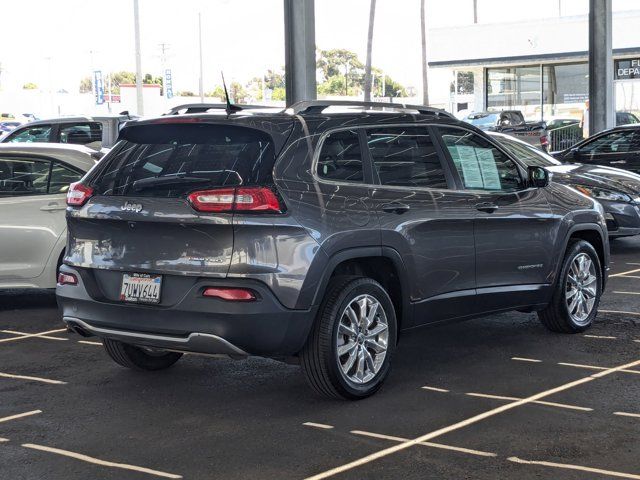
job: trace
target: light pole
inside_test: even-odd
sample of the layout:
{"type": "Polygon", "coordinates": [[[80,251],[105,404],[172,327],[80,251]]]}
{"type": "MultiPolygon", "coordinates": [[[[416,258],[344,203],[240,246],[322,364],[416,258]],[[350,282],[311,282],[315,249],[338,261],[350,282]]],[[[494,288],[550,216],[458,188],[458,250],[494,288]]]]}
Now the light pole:
{"type": "Polygon", "coordinates": [[[133,0],[134,14],[135,49],[136,77],[136,88],[137,110],[137,115],[142,116],[144,112],[143,89],[143,83],[141,61],[140,35],[139,14],[139,9],[138,0],[133,0]]]}
{"type": "Polygon", "coordinates": [[[202,40],[201,17],[201,13],[198,13],[198,27],[199,49],[199,91],[200,99],[201,103],[204,103],[204,97],[203,74],[203,61],[202,40]]]}

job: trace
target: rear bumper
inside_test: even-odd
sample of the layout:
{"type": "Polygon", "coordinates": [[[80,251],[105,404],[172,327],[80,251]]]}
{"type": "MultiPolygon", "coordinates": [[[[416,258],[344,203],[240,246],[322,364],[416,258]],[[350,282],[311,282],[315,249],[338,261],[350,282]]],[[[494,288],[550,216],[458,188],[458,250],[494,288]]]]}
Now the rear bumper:
{"type": "Polygon", "coordinates": [[[89,272],[63,265],[61,271],[75,273],[78,278],[78,285],[58,285],[56,289],[57,300],[64,320],[72,329],[105,338],[162,349],[208,354],[253,355],[277,357],[294,355],[302,349],[315,317],[316,309],[304,310],[291,310],[281,305],[265,284],[256,281],[239,279],[197,279],[184,295],[170,305],[149,306],[110,301],[96,294],[89,272]],[[215,298],[202,297],[202,290],[208,286],[250,287],[258,293],[259,299],[254,302],[230,302],[215,298]]]}

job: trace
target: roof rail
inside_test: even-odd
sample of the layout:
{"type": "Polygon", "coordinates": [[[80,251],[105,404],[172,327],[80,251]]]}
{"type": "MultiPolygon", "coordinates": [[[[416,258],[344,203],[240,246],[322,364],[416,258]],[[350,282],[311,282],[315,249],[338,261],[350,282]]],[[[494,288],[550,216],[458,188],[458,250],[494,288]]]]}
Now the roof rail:
{"type": "MultiPolygon", "coordinates": [[[[205,113],[209,110],[227,110],[228,106],[224,103],[192,103],[190,104],[184,104],[175,106],[162,115],[179,115],[181,110],[186,110],[184,114],[205,113]]],[[[273,107],[258,105],[243,105],[233,104],[232,106],[234,111],[239,111],[252,109],[271,108],[282,108],[280,107],[273,107]]]]}
{"type": "Polygon", "coordinates": [[[376,102],[328,100],[314,100],[312,101],[303,101],[292,104],[288,109],[295,114],[315,114],[320,113],[326,109],[333,106],[356,107],[361,107],[372,110],[383,109],[392,109],[400,111],[414,110],[421,114],[430,115],[443,116],[451,118],[456,118],[445,110],[421,105],[413,105],[397,103],[376,102]]]}

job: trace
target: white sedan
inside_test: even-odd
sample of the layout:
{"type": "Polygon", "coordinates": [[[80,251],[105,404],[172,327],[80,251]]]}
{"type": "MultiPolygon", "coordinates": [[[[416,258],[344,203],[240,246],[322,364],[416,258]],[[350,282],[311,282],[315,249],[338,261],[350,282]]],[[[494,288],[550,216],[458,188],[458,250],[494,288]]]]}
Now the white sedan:
{"type": "Polygon", "coordinates": [[[55,288],[58,271],[66,244],[66,193],[70,183],[80,180],[97,162],[90,153],[96,153],[87,147],[79,146],[31,143],[33,144],[0,144],[0,288],[55,288]]]}

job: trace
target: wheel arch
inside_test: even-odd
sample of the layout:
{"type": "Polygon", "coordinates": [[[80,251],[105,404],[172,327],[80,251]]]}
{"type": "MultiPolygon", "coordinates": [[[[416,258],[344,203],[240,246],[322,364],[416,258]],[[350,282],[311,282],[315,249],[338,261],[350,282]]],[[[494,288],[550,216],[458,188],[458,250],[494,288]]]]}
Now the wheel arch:
{"type": "Polygon", "coordinates": [[[388,247],[360,247],[339,251],[324,261],[319,259],[310,267],[309,272],[313,278],[315,273],[319,279],[315,283],[315,289],[304,289],[298,301],[300,308],[307,308],[321,303],[331,279],[338,275],[359,275],[372,278],[382,285],[390,296],[395,308],[398,322],[398,331],[412,326],[412,311],[408,293],[408,282],[406,268],[400,255],[395,249],[388,247]],[[314,272],[320,267],[322,268],[322,272],[314,272]]]}

